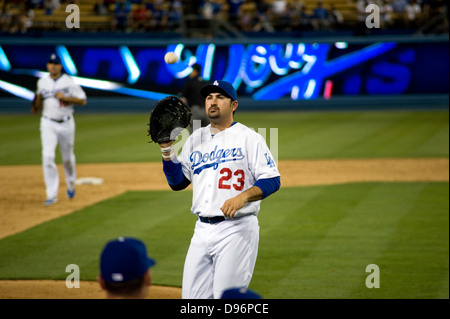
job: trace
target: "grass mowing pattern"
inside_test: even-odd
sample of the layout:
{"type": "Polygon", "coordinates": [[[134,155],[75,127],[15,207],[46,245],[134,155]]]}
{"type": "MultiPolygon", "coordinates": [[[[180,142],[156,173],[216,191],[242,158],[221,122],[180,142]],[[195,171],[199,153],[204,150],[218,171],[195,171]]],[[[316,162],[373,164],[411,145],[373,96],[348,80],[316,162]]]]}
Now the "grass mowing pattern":
{"type": "MultiPolygon", "coordinates": [[[[448,236],[449,232],[448,183],[357,183],[341,185],[291,188],[284,188],[264,201],[259,218],[261,227],[260,250],[251,287],[267,298],[449,298],[448,236]],[[380,289],[365,288],[366,266],[373,263],[380,267],[380,289]]],[[[95,280],[98,270],[98,257],[106,241],[117,236],[133,236],[141,238],[147,243],[150,255],[159,262],[154,271],[154,284],[180,286],[184,260],[196,218],[189,213],[192,193],[188,191],[178,193],[164,192],[130,192],[0,240],[0,279],[66,279],[65,267],[72,263],[79,264],[83,280],[95,280]]],[[[392,158],[449,157],[449,111],[409,111],[369,112],[269,112],[253,113],[237,112],[235,120],[254,128],[278,128],[278,159],[392,158]]],[[[158,145],[148,143],[147,131],[148,114],[78,114],[76,118],[77,127],[75,151],[78,163],[127,162],[161,161],[158,145]]],[[[0,165],[40,164],[39,118],[30,115],[1,115],[0,120],[0,165]]],[[[57,151],[57,164],[62,161],[57,151]]]]}
{"type": "MultiPolygon", "coordinates": [[[[259,217],[261,229],[259,255],[251,287],[267,298],[448,298],[449,213],[448,183],[356,183],[327,186],[285,188],[263,201],[259,217]],[[380,267],[380,289],[369,289],[365,287],[366,266],[373,263],[380,267]]],[[[117,236],[134,236],[143,239],[148,244],[149,254],[159,262],[153,270],[155,284],[180,286],[184,259],[193,230],[195,218],[189,211],[192,191],[179,192],[161,191],[157,192],[129,192],[60,218],[45,223],[18,234],[0,240],[0,278],[5,279],[66,279],[65,266],[72,263],[79,265],[82,280],[94,280],[98,272],[98,257],[106,241],[117,236]]]]}
{"type": "MultiPolygon", "coordinates": [[[[235,120],[255,129],[266,128],[268,142],[270,137],[270,128],[278,128],[278,159],[357,158],[449,157],[449,113],[445,111],[392,111],[392,112],[265,112],[258,113],[237,112],[235,120]]],[[[153,143],[149,144],[147,134],[148,114],[80,114],[75,116],[76,126],[76,134],[75,151],[78,163],[107,163],[161,161],[158,146],[153,143]]],[[[0,156],[0,165],[29,164],[40,164],[39,118],[31,115],[1,115],[0,120],[0,142],[2,149],[0,156]]],[[[58,150],[56,162],[61,164],[61,158],[58,150]]]]}
{"type": "Polygon", "coordinates": [[[264,295],[279,298],[448,298],[448,259],[449,249],[448,183],[370,183],[287,189],[275,195],[278,202],[270,201],[263,207],[267,213],[260,216],[261,232],[260,252],[252,286],[264,295]],[[380,267],[381,289],[367,289],[364,281],[369,274],[365,272],[366,266],[374,263],[380,267]],[[277,210],[279,202],[290,203],[277,210]],[[296,193],[297,200],[292,201],[292,192],[296,193]]]}

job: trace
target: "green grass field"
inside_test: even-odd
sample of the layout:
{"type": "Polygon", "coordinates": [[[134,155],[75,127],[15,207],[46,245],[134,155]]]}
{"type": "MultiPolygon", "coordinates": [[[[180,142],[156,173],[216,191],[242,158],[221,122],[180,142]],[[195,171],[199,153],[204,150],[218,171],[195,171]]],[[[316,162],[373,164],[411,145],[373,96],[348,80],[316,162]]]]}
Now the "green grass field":
{"type": "MultiPolygon", "coordinates": [[[[260,214],[260,249],[251,287],[267,298],[283,299],[334,298],[387,298],[449,298],[449,184],[440,182],[415,183],[355,183],[325,186],[281,188],[279,192],[264,200],[260,214]],[[377,264],[380,270],[380,288],[368,289],[365,284],[368,264],[377,264]]],[[[106,241],[117,236],[133,236],[141,238],[148,244],[149,254],[159,262],[153,271],[154,284],[180,286],[184,259],[196,219],[189,211],[192,193],[188,190],[182,192],[162,191],[132,191],[99,203],[0,240],[0,279],[66,279],[65,266],[73,263],[80,266],[82,280],[96,280],[99,253],[106,241]],[[170,212],[161,213],[166,204],[171,203],[170,212]]],[[[279,159],[389,158],[449,158],[449,114],[444,111],[422,112],[397,111],[393,112],[322,112],[246,113],[236,114],[236,119],[253,128],[278,128],[278,143],[279,159]]],[[[78,163],[161,161],[156,145],[147,143],[146,128],[147,114],[85,114],[76,116],[77,128],[76,151],[78,163]]],[[[0,165],[40,164],[39,121],[37,117],[21,115],[1,115],[0,120],[0,165]]]]}
{"type": "MultiPolygon", "coordinates": [[[[423,112],[394,111],[390,112],[286,112],[236,113],[235,119],[254,129],[265,128],[267,132],[267,138],[270,138],[270,128],[278,128],[278,144],[279,159],[357,158],[445,157],[449,157],[449,113],[445,111],[423,112]]],[[[156,144],[148,144],[147,130],[148,114],[76,114],[76,149],[77,163],[134,162],[160,161],[156,144]]],[[[31,164],[40,164],[39,118],[31,115],[4,115],[0,117],[0,141],[3,149],[0,155],[0,165],[31,164]]]]}

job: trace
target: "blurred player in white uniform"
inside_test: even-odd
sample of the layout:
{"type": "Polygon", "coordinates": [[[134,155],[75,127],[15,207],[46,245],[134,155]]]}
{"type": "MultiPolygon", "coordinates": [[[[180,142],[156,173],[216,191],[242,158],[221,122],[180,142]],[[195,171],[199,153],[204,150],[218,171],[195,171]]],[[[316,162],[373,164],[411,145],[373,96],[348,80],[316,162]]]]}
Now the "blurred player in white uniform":
{"type": "Polygon", "coordinates": [[[61,60],[53,53],[47,62],[47,68],[49,75],[38,80],[35,100],[37,105],[31,109],[35,113],[42,113],[40,124],[42,151],[42,161],[44,178],[46,189],[46,198],[44,205],[48,206],[57,202],[59,183],[59,176],[57,167],[55,163],[55,151],[58,143],[59,143],[66,180],[68,198],[72,199],[75,194],[75,185],[76,175],[74,145],[75,136],[74,105],[85,105],[88,101],[85,93],[80,86],[76,84],[70,76],[62,73],[62,67],[61,60]]]}
{"type": "Polygon", "coordinates": [[[280,186],[280,174],[264,139],[261,135],[242,124],[234,121],[233,115],[238,106],[236,91],[230,83],[223,81],[217,81],[201,88],[200,93],[205,99],[205,110],[210,120],[210,125],[195,130],[186,141],[178,158],[174,154],[172,142],[160,144],[163,157],[163,169],[170,187],[174,190],[185,189],[191,182],[193,187],[192,213],[199,216],[185,261],[182,288],[182,297],[186,299],[199,299],[220,298],[225,289],[236,288],[247,288],[252,277],[257,257],[259,237],[259,226],[257,217],[260,207],[261,200],[278,190],[280,186]]]}

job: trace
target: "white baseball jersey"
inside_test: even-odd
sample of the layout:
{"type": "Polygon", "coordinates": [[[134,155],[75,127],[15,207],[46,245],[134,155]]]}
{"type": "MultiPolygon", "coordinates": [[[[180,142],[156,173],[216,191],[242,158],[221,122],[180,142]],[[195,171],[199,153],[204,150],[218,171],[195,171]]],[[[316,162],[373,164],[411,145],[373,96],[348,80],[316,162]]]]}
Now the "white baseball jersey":
{"type": "MultiPolygon", "coordinates": [[[[261,135],[242,124],[236,123],[230,127],[212,136],[210,125],[196,130],[188,138],[178,159],[181,163],[184,175],[190,180],[193,186],[193,198],[191,212],[199,216],[206,217],[223,216],[221,208],[226,200],[234,197],[253,186],[258,179],[265,179],[280,176],[272,155],[264,139],[261,135]]],[[[248,203],[236,213],[235,218],[247,215],[258,215],[261,200],[248,203]]]]}
{"type": "Polygon", "coordinates": [[[61,101],[55,97],[56,93],[61,91],[65,96],[86,99],[86,95],[80,86],[76,84],[70,76],[63,74],[55,80],[49,76],[39,79],[37,83],[37,94],[42,94],[43,98],[43,108],[40,126],[42,150],[42,158],[44,177],[46,188],[47,199],[56,199],[58,195],[59,181],[59,176],[57,167],[55,163],[55,152],[58,142],[59,144],[66,178],[67,190],[73,190],[76,177],[74,146],[75,138],[75,124],[73,116],[74,109],[72,105],[61,101]]]}
{"type": "Polygon", "coordinates": [[[55,97],[55,93],[61,91],[65,96],[74,97],[82,99],[86,99],[86,94],[79,85],[75,83],[71,77],[63,73],[58,79],[54,80],[50,76],[39,79],[37,83],[37,93],[43,95],[43,108],[42,115],[45,117],[59,120],[73,115],[73,105],[63,105],[61,101],[55,97]]]}

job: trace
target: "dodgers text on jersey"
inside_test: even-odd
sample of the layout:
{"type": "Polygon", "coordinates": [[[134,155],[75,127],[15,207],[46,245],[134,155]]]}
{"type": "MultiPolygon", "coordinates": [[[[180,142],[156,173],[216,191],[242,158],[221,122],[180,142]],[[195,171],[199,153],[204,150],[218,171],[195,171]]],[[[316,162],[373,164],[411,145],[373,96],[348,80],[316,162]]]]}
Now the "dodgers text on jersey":
{"type": "Polygon", "coordinates": [[[201,153],[200,151],[196,151],[192,152],[190,156],[190,160],[192,164],[191,168],[194,172],[194,174],[199,174],[203,170],[212,167],[215,171],[218,167],[218,165],[225,162],[241,160],[245,158],[241,148],[219,149],[218,148],[217,144],[212,152],[201,153]]]}

